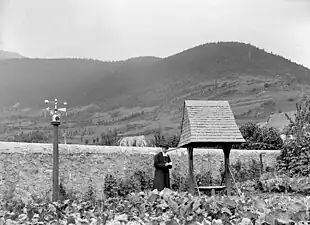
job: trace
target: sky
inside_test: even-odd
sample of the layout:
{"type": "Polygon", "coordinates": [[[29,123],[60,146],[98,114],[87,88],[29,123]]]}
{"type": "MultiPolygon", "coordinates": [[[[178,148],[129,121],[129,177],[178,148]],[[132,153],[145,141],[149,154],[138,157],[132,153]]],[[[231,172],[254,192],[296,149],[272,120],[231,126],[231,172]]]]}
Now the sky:
{"type": "Polygon", "coordinates": [[[201,44],[218,41],[238,41],[252,44],[267,51],[279,54],[300,64],[310,67],[310,0],[0,0],[0,49],[19,53],[28,57],[53,58],[73,57],[82,58],[93,58],[106,61],[119,60],[140,56],[151,56],[166,57],[201,44]]]}

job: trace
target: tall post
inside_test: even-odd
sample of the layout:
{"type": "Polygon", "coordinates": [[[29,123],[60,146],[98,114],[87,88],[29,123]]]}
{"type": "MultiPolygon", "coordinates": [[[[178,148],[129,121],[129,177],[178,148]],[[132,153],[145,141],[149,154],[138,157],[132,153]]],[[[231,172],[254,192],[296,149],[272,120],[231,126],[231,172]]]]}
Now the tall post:
{"type": "Polygon", "coordinates": [[[189,193],[194,194],[195,190],[195,184],[193,170],[194,170],[193,167],[193,146],[189,145],[187,148],[188,154],[189,172],[189,181],[188,179],[189,185],[189,193]]]}
{"type": "Polygon", "coordinates": [[[224,174],[225,184],[227,192],[227,195],[231,195],[231,187],[230,172],[231,172],[229,167],[230,161],[229,159],[230,153],[232,146],[231,144],[225,144],[223,145],[224,159],[224,165],[225,169],[224,174]]]}
{"type": "MultiPolygon", "coordinates": [[[[60,124],[60,116],[61,112],[65,112],[66,114],[66,107],[64,108],[58,108],[59,101],[56,98],[55,100],[50,102],[51,101],[45,100],[45,104],[54,103],[54,107],[50,109],[50,107],[47,108],[48,112],[49,110],[52,117],[51,125],[52,123],[53,127],[53,167],[52,182],[53,180],[52,189],[52,201],[54,202],[58,201],[59,197],[59,151],[58,128],[60,124]]],[[[65,102],[62,103],[66,106],[68,104],[65,102]]]]}
{"type": "Polygon", "coordinates": [[[60,122],[54,121],[50,122],[53,126],[53,166],[53,199],[52,197],[53,202],[56,202],[58,200],[59,194],[59,148],[58,143],[59,145],[58,138],[58,127],[60,124],[60,122]]]}

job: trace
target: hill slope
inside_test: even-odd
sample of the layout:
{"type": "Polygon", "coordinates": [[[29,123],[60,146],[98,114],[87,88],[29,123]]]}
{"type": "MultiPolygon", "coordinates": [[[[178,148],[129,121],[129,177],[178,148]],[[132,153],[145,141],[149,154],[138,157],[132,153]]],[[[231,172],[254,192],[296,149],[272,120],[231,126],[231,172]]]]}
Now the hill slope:
{"type": "MultiPolygon", "coordinates": [[[[2,117],[19,113],[29,117],[31,113],[23,108],[30,107],[35,112],[39,109],[44,108],[43,99],[57,96],[68,101],[72,112],[68,120],[72,122],[70,126],[76,127],[77,121],[87,121],[85,126],[92,127],[97,136],[103,129],[116,128],[127,134],[146,133],[163,124],[166,129],[178,129],[181,117],[181,108],[185,99],[224,99],[230,101],[238,122],[244,122],[248,120],[264,121],[272,111],[292,111],[297,100],[308,94],[310,82],[310,70],[279,56],[268,53],[249,44],[229,42],[205,44],[162,59],[154,57],[142,57],[116,62],[103,62],[94,60],[74,59],[13,59],[0,61],[0,74],[2,81],[0,85],[0,107],[7,106],[2,109],[2,117]],[[16,102],[20,103],[19,107],[11,108],[16,102]]],[[[28,125],[31,130],[34,125],[28,125]]]]}
{"type": "Polygon", "coordinates": [[[11,52],[0,50],[0,60],[10,59],[14,59],[25,58],[25,57],[17,53],[11,52]]]}

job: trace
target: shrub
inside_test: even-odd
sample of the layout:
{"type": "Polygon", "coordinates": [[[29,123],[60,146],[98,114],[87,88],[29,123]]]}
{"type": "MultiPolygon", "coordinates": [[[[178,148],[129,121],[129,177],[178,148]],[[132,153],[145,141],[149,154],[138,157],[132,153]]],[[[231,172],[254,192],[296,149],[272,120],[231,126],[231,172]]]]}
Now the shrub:
{"type": "Polygon", "coordinates": [[[95,188],[94,190],[92,179],[90,178],[88,182],[88,188],[86,193],[84,197],[85,200],[88,201],[94,201],[96,199],[95,192],[95,188]]]}
{"type": "Polygon", "coordinates": [[[180,135],[179,134],[167,135],[163,135],[160,131],[156,131],[152,140],[151,141],[153,146],[159,147],[160,143],[165,142],[171,147],[177,147],[180,139],[180,135]]]}
{"type": "Polygon", "coordinates": [[[118,145],[119,137],[118,133],[116,129],[113,130],[115,131],[110,131],[110,130],[106,133],[101,133],[101,140],[100,145],[111,146],[116,146],[118,145]]]}
{"type": "Polygon", "coordinates": [[[125,196],[133,192],[138,192],[146,190],[149,190],[153,188],[153,177],[151,177],[143,170],[136,170],[133,174],[128,176],[122,177],[116,177],[113,175],[106,175],[105,179],[104,192],[107,198],[108,197],[125,196]]]}
{"type": "Polygon", "coordinates": [[[279,173],[285,173],[292,177],[292,176],[296,175],[301,176],[306,176],[310,175],[310,138],[306,137],[299,141],[295,140],[292,140],[287,143],[284,148],[281,152],[279,157],[278,158],[278,164],[277,168],[279,173]]]}
{"type": "Polygon", "coordinates": [[[118,185],[117,180],[115,176],[110,174],[108,174],[105,176],[104,183],[104,192],[105,196],[109,198],[112,197],[116,197],[118,194],[118,185]]]}
{"type": "Polygon", "coordinates": [[[171,189],[176,191],[181,190],[182,190],[186,189],[185,184],[186,175],[185,177],[181,172],[176,170],[172,170],[172,172],[170,174],[171,185],[171,189]]]}
{"type": "Polygon", "coordinates": [[[261,142],[265,144],[270,145],[274,147],[274,150],[282,149],[283,147],[283,141],[280,136],[280,132],[275,128],[273,127],[269,127],[265,126],[261,128],[262,135],[262,139],[261,142]]]}
{"type": "Polygon", "coordinates": [[[68,199],[72,199],[70,200],[77,199],[77,193],[75,191],[67,189],[64,185],[63,182],[60,182],[59,189],[59,199],[62,201],[68,199]]]}
{"type": "Polygon", "coordinates": [[[250,122],[241,126],[240,127],[240,131],[247,143],[243,143],[239,145],[234,145],[233,148],[240,149],[244,149],[253,150],[257,149],[264,150],[275,150],[282,149],[283,147],[283,142],[280,136],[280,132],[276,129],[271,127],[263,126],[265,127],[260,127],[256,124],[250,122]]]}
{"type": "Polygon", "coordinates": [[[38,130],[34,131],[32,131],[28,133],[23,133],[22,131],[19,135],[15,135],[13,141],[18,142],[36,143],[47,143],[49,141],[49,137],[42,131],[38,130]]]}
{"type": "Polygon", "coordinates": [[[286,112],[285,114],[287,118],[290,122],[288,126],[286,128],[286,133],[288,134],[292,134],[296,136],[297,141],[299,141],[305,136],[307,136],[310,131],[310,126],[309,128],[310,122],[310,100],[305,99],[297,103],[296,104],[296,110],[295,117],[293,120],[286,112]]]}
{"type": "Polygon", "coordinates": [[[173,147],[177,147],[180,139],[180,135],[179,134],[175,134],[173,135],[168,138],[168,142],[169,146],[175,148],[173,147]]]}
{"type": "Polygon", "coordinates": [[[251,142],[261,142],[262,138],[261,137],[261,130],[259,126],[258,125],[251,122],[244,124],[239,127],[240,131],[242,134],[245,140],[251,142]]]}
{"type": "Polygon", "coordinates": [[[310,164],[310,138],[309,134],[310,116],[310,101],[306,99],[296,103],[296,112],[294,120],[286,114],[286,116],[290,123],[287,127],[287,133],[295,135],[296,140],[291,140],[287,142],[278,158],[278,164],[277,168],[279,173],[285,173],[290,176],[308,176],[310,173],[309,162],[310,164]]]}
{"type": "Polygon", "coordinates": [[[150,189],[153,187],[153,178],[149,177],[146,172],[142,170],[136,170],[133,174],[129,179],[129,183],[133,185],[133,190],[140,191],[142,191],[150,189]]]}
{"type": "Polygon", "coordinates": [[[212,176],[212,175],[211,171],[207,171],[203,173],[198,173],[195,178],[198,186],[207,186],[218,185],[215,181],[215,180],[212,176]]]}

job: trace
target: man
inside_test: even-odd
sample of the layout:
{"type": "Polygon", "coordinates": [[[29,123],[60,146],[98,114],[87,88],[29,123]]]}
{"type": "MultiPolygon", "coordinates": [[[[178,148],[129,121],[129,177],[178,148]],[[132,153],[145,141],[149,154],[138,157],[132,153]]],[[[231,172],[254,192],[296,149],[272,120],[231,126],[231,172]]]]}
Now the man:
{"type": "Polygon", "coordinates": [[[164,143],[163,143],[158,147],[161,147],[161,152],[157,153],[154,157],[155,176],[154,179],[154,189],[156,189],[159,191],[163,190],[165,188],[170,188],[170,176],[169,171],[172,167],[172,163],[170,159],[169,155],[166,154],[169,148],[168,144],[164,143]]]}

